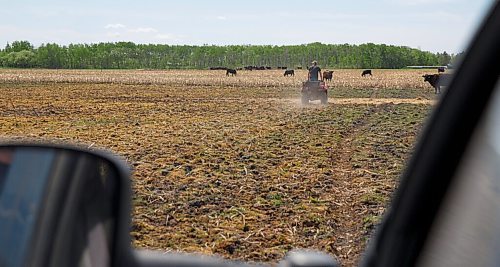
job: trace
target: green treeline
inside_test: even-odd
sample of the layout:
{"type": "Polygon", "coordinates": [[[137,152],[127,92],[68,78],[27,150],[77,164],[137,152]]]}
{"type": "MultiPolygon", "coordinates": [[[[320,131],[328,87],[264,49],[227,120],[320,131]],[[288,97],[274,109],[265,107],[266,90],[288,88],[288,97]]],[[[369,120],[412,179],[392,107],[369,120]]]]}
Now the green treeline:
{"type": "Polygon", "coordinates": [[[224,67],[237,68],[247,66],[260,66],[297,68],[308,66],[311,60],[317,60],[321,66],[333,68],[401,68],[411,65],[445,65],[449,63],[453,56],[446,53],[433,53],[407,47],[368,43],[359,45],[314,43],[301,45],[273,46],[269,45],[236,45],[224,46],[206,45],[202,46],[151,44],[137,44],[130,42],[86,44],[71,44],[67,46],[63,46],[53,43],[43,44],[36,48],[27,41],[15,41],[6,45],[5,49],[0,49],[0,66],[16,68],[87,69],[206,69],[212,67],[224,67]]]}

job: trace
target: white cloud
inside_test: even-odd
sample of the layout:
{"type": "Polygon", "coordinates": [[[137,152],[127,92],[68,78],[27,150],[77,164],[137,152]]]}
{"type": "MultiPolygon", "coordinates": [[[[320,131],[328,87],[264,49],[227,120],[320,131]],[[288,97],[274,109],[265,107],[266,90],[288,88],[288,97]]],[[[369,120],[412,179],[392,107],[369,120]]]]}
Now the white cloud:
{"type": "Polygon", "coordinates": [[[130,32],[139,33],[155,33],[159,31],[153,28],[148,27],[146,28],[139,28],[131,29],[130,32]]]}
{"type": "Polygon", "coordinates": [[[227,20],[227,17],[223,16],[217,16],[216,18],[219,20],[227,20]]]}
{"type": "Polygon", "coordinates": [[[116,24],[108,24],[103,28],[110,29],[110,28],[113,29],[125,28],[126,26],[122,24],[118,23],[116,24]]]}

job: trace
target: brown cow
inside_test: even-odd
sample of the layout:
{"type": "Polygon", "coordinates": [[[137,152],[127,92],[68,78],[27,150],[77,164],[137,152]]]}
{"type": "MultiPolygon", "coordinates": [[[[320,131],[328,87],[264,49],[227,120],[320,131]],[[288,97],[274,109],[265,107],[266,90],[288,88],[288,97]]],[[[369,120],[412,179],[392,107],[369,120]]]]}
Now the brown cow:
{"type": "Polygon", "coordinates": [[[442,73],[444,74],[428,74],[421,76],[424,78],[424,82],[429,82],[429,83],[435,90],[435,94],[441,93],[440,92],[441,87],[448,86],[452,77],[451,74],[446,74],[442,73]]]}
{"type": "Polygon", "coordinates": [[[333,77],[333,72],[335,71],[324,71],[323,74],[323,79],[326,80],[331,81],[333,77]]]}

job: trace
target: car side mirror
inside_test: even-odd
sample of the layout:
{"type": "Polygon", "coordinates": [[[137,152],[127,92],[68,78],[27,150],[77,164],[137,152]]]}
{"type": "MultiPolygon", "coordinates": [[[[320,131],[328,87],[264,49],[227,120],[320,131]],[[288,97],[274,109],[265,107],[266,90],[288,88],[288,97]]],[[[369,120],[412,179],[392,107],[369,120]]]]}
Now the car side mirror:
{"type": "Polygon", "coordinates": [[[129,207],[130,199],[129,171],[125,164],[109,153],[82,150],[74,147],[34,144],[9,144],[0,146],[0,233],[0,266],[111,266],[116,265],[117,254],[129,246],[129,207]]]}

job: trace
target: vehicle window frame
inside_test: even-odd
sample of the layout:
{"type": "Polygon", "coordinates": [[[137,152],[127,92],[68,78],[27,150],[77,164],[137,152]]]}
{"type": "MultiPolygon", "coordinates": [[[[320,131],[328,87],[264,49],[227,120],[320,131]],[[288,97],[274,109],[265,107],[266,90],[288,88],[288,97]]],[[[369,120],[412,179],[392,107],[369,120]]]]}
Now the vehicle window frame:
{"type": "Polygon", "coordinates": [[[500,117],[500,88],[497,84],[492,100],[474,133],[447,193],[433,224],[418,262],[417,266],[496,266],[495,262],[498,263],[498,241],[500,237],[500,229],[498,207],[500,207],[500,178],[499,174],[500,153],[498,136],[500,129],[496,123],[500,117]]]}
{"type": "Polygon", "coordinates": [[[455,73],[448,89],[427,122],[427,124],[403,175],[398,189],[395,194],[382,223],[370,244],[361,266],[408,266],[416,263],[431,227],[448,188],[453,179],[469,140],[487,105],[500,73],[500,66],[495,60],[500,57],[500,37],[497,33],[500,28],[500,4],[497,0],[492,7],[469,46],[463,59],[455,73]]]}

